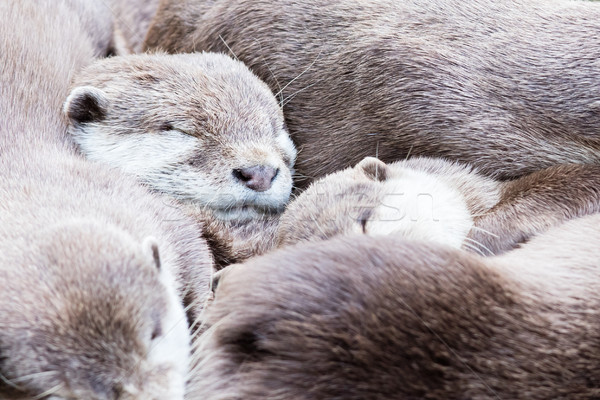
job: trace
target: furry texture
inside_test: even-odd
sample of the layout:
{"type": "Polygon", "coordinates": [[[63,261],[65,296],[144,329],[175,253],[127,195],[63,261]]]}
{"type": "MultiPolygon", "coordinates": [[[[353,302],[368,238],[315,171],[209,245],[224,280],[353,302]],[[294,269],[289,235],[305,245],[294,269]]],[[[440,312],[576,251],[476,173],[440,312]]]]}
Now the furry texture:
{"type": "Polygon", "coordinates": [[[600,321],[598,231],[599,215],[571,222],[535,240],[513,258],[485,259],[432,243],[407,241],[394,237],[349,237],[290,247],[224,270],[206,319],[209,327],[201,340],[190,399],[466,399],[592,399],[600,397],[600,382],[596,373],[600,355],[598,325],[600,321]],[[569,259],[554,257],[568,251],[569,259]]]}
{"type": "Polygon", "coordinates": [[[386,162],[404,159],[408,154],[444,157],[472,164],[484,174],[504,178],[517,177],[557,163],[590,163],[600,161],[600,47],[589,35],[600,30],[600,5],[591,2],[558,0],[461,0],[411,1],[379,0],[366,2],[317,0],[312,2],[293,0],[274,1],[216,0],[163,0],[146,40],[146,48],[172,52],[217,51],[234,54],[264,80],[281,99],[290,133],[299,151],[297,166],[301,187],[316,178],[357,163],[366,156],[375,155],[386,162]]]}
{"type": "Polygon", "coordinates": [[[600,212],[600,166],[571,164],[553,166],[512,181],[501,182],[484,176],[473,168],[446,160],[417,157],[406,161],[387,164],[372,158],[366,158],[354,167],[335,173],[316,181],[290,204],[279,220],[274,242],[267,231],[266,240],[280,246],[305,241],[316,241],[353,233],[382,234],[397,234],[406,238],[425,239],[462,247],[486,256],[497,255],[517,247],[550,228],[575,218],[600,212]]]}
{"type": "Polygon", "coordinates": [[[514,181],[502,183],[500,187],[501,199],[498,204],[474,220],[476,228],[469,235],[485,254],[499,254],[512,249],[551,227],[574,218],[600,212],[600,165],[576,165],[572,164],[551,167],[528,175],[514,181]]]}
{"type": "Polygon", "coordinates": [[[212,251],[216,269],[220,270],[231,264],[242,262],[252,257],[266,253],[275,247],[275,236],[281,214],[266,215],[247,221],[225,220],[218,218],[211,212],[205,208],[192,205],[188,205],[184,208],[192,217],[203,222],[203,235],[212,251]]]}
{"type": "Polygon", "coordinates": [[[82,153],[92,160],[101,161],[135,175],[154,190],[167,194],[181,201],[205,206],[222,219],[248,220],[265,213],[280,212],[289,199],[292,187],[292,172],[296,151],[288,135],[281,110],[267,86],[253,75],[243,64],[224,55],[205,53],[176,55],[155,54],[115,57],[97,62],[79,74],[64,108],[70,123],[70,132],[82,153]],[[252,188],[235,173],[256,166],[272,168],[276,173],[266,190],[260,191],[252,188]]]}
{"type": "Polygon", "coordinates": [[[407,238],[432,240],[456,247],[463,245],[471,227],[478,216],[486,212],[499,201],[499,183],[480,175],[471,168],[441,159],[415,158],[408,161],[387,164],[369,156],[354,167],[335,173],[316,181],[289,204],[283,214],[269,215],[243,223],[219,220],[208,210],[198,207],[188,207],[188,212],[205,224],[204,233],[213,251],[219,268],[262,254],[274,248],[299,242],[324,240],[335,236],[362,233],[370,235],[393,234],[407,238]]]}
{"type": "Polygon", "coordinates": [[[106,54],[112,45],[110,12],[98,13],[102,2],[61,0],[20,1],[0,3],[1,110],[0,131],[0,317],[0,392],[3,398],[102,399],[182,399],[184,391],[190,340],[182,303],[190,304],[190,319],[198,316],[207,297],[212,269],[211,258],[199,228],[174,207],[171,201],[151,194],[117,170],[83,160],[71,146],[61,111],[74,72],[91,62],[95,56],[106,54]],[[31,38],[44,38],[44,44],[38,43],[31,38]]]}
{"type": "Polygon", "coordinates": [[[159,0],[111,0],[110,4],[117,30],[119,31],[129,52],[138,53],[142,50],[142,45],[150,24],[157,10],[159,4],[159,0]]]}
{"type": "Polygon", "coordinates": [[[457,248],[462,246],[473,224],[473,220],[476,215],[487,210],[499,201],[498,183],[479,175],[471,168],[440,159],[414,158],[408,161],[386,164],[379,160],[368,157],[354,167],[330,175],[315,182],[291,203],[282,216],[276,234],[276,241],[279,246],[305,241],[323,240],[339,235],[362,233],[373,235],[391,234],[408,238],[437,241],[457,248]]]}
{"type": "Polygon", "coordinates": [[[205,233],[221,268],[231,263],[240,262],[252,256],[262,254],[274,248],[306,241],[316,241],[359,233],[371,235],[391,234],[409,238],[435,241],[468,250],[487,256],[500,254],[521,245],[537,235],[570,219],[600,212],[600,201],[597,188],[600,184],[600,166],[571,164],[553,166],[512,181],[501,182],[482,175],[475,169],[461,164],[441,159],[415,157],[406,161],[386,164],[369,156],[354,167],[334,173],[316,181],[290,203],[283,214],[269,216],[244,224],[220,221],[204,210],[196,210],[191,213],[208,224],[205,233]]]}

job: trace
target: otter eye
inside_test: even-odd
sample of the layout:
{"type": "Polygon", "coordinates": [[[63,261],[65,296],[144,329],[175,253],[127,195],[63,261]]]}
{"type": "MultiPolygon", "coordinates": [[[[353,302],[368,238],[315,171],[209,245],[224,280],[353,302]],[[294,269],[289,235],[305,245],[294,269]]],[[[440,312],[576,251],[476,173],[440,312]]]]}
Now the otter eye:
{"type": "Polygon", "coordinates": [[[174,129],[173,124],[169,122],[164,122],[159,126],[159,130],[162,131],[170,131],[174,129]]]}
{"type": "Polygon", "coordinates": [[[360,223],[362,230],[363,234],[367,233],[366,227],[369,220],[371,216],[371,210],[364,210],[360,215],[358,219],[359,224],[360,223]]]}
{"type": "Polygon", "coordinates": [[[159,337],[162,336],[162,327],[160,323],[156,323],[151,335],[151,340],[153,341],[159,337]]]}

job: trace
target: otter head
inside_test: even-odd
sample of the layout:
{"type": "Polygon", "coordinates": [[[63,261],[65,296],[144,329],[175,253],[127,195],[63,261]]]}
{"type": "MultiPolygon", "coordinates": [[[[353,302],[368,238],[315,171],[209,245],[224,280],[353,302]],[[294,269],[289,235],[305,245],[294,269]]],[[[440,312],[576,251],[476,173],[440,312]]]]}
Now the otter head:
{"type": "Polygon", "coordinates": [[[355,234],[382,235],[395,234],[412,239],[431,240],[444,243],[454,247],[460,247],[472,225],[472,218],[464,198],[458,190],[440,176],[411,167],[405,162],[386,164],[375,158],[367,157],[354,167],[330,175],[315,182],[295,200],[290,204],[281,219],[277,234],[278,245],[292,244],[301,241],[323,240],[339,235],[355,234]]]}
{"type": "Polygon", "coordinates": [[[190,339],[183,307],[176,296],[173,279],[166,266],[162,265],[157,242],[150,237],[140,244],[120,230],[95,223],[73,222],[43,232],[25,256],[23,266],[0,267],[0,282],[3,288],[0,297],[0,388],[28,398],[62,400],[80,399],[99,400],[142,400],[183,399],[190,352],[190,339]]]}
{"type": "Polygon", "coordinates": [[[135,175],[153,189],[170,195],[183,202],[191,202],[205,206],[222,219],[248,219],[260,214],[280,212],[289,199],[292,186],[292,170],[297,152],[287,133],[281,109],[269,88],[241,63],[221,54],[197,54],[165,55],[160,54],[117,57],[102,60],[84,70],[75,82],[75,87],[64,105],[72,136],[80,149],[89,159],[105,162],[135,175]]]}

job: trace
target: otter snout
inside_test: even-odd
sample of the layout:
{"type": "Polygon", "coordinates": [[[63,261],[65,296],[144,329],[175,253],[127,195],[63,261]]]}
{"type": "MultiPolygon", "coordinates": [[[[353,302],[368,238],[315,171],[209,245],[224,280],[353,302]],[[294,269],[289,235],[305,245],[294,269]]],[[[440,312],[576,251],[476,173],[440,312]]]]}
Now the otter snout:
{"type": "Polygon", "coordinates": [[[252,167],[236,169],[233,170],[233,176],[249,188],[258,192],[263,192],[270,189],[274,180],[279,173],[279,169],[263,165],[252,166],[252,167]]]}

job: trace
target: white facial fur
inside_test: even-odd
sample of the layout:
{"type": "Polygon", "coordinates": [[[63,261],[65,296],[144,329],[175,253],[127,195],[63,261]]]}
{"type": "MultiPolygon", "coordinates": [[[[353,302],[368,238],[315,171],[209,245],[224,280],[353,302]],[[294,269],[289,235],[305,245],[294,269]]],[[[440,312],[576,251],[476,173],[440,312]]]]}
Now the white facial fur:
{"type": "Polygon", "coordinates": [[[285,153],[290,161],[290,165],[294,165],[297,155],[297,151],[294,145],[287,132],[282,130],[276,139],[276,142],[285,153]]]}
{"type": "Polygon", "coordinates": [[[167,393],[170,393],[170,399],[183,399],[185,391],[185,383],[189,365],[190,357],[190,338],[185,314],[176,292],[175,291],[175,280],[171,273],[165,268],[161,269],[160,279],[166,289],[168,296],[167,312],[162,321],[162,334],[152,341],[148,359],[149,368],[154,369],[161,366],[170,366],[171,368],[168,372],[168,377],[169,387],[167,393]]]}
{"type": "Polygon", "coordinates": [[[158,175],[161,171],[175,167],[177,163],[184,161],[191,155],[197,145],[198,139],[186,134],[174,130],[158,135],[141,133],[128,135],[115,135],[108,132],[100,126],[90,126],[86,127],[85,132],[77,129],[74,133],[75,139],[81,150],[90,160],[103,162],[119,168],[125,172],[141,177],[158,175]]]}
{"type": "Polygon", "coordinates": [[[409,169],[403,169],[399,178],[394,177],[386,181],[384,187],[385,196],[383,200],[367,223],[365,230],[370,235],[380,235],[399,234],[407,238],[440,242],[456,248],[460,248],[473,224],[472,218],[462,195],[454,188],[450,186],[440,179],[428,173],[409,169]]]}
{"type": "MultiPolygon", "coordinates": [[[[280,211],[288,201],[292,187],[291,171],[278,154],[266,152],[260,163],[276,167],[280,170],[270,189],[264,192],[256,192],[237,182],[228,171],[224,173],[228,181],[220,181],[218,186],[195,168],[185,162],[197,151],[199,139],[176,130],[172,130],[158,134],[140,133],[117,135],[111,133],[101,127],[90,124],[83,130],[79,129],[73,130],[73,135],[81,150],[88,159],[105,163],[117,167],[126,172],[134,175],[154,189],[184,201],[198,203],[214,210],[214,214],[221,219],[245,220],[254,218],[263,213],[264,209],[280,211]]],[[[296,156],[296,150],[286,131],[282,131],[276,140],[293,164],[296,156]]]]}

